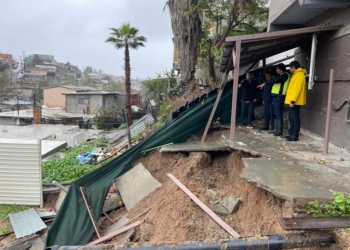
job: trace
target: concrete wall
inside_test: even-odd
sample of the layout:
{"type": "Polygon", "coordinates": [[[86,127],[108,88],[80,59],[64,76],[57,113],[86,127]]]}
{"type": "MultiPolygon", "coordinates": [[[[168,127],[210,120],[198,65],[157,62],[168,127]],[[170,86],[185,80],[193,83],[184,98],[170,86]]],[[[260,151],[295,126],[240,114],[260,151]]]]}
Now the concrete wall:
{"type": "Polygon", "coordinates": [[[66,95],[66,112],[69,113],[83,114],[88,112],[91,114],[97,110],[102,107],[102,95],[96,95],[80,94],[78,95],[66,95]],[[90,101],[89,105],[82,104],[78,104],[78,98],[88,98],[90,101]]]}
{"type": "Polygon", "coordinates": [[[279,15],[289,8],[290,5],[296,1],[294,0],[270,0],[269,13],[268,22],[269,24],[275,20],[279,15]]]}
{"type": "Polygon", "coordinates": [[[116,102],[116,103],[119,108],[121,106],[125,106],[126,98],[126,96],[124,95],[117,95],[116,102]]]}
{"type": "MultiPolygon", "coordinates": [[[[319,35],[316,56],[316,75],[318,79],[314,86],[313,90],[307,90],[307,104],[301,111],[302,127],[320,136],[324,137],[325,123],[326,118],[330,69],[335,69],[335,80],[333,100],[336,106],[339,106],[343,100],[350,98],[350,57],[347,55],[350,55],[350,8],[329,10],[309,22],[307,26],[314,26],[327,24],[331,25],[335,25],[339,24],[343,25],[340,31],[329,34],[319,35]]],[[[350,123],[345,123],[345,116],[349,109],[345,106],[342,110],[338,112],[332,111],[332,115],[330,137],[330,141],[336,145],[343,147],[350,150],[350,123]]],[[[296,50],[296,59],[309,70],[310,46],[306,46],[296,50]]]]}
{"type": "Polygon", "coordinates": [[[62,95],[62,93],[72,93],[77,91],[71,89],[60,87],[57,87],[53,88],[43,89],[44,101],[44,105],[48,106],[49,107],[58,107],[65,108],[66,99],[65,95],[62,95]]]}
{"type": "Polygon", "coordinates": [[[106,107],[102,107],[105,108],[111,107],[113,106],[117,106],[117,96],[113,95],[104,95],[103,98],[105,106],[106,107]]]}

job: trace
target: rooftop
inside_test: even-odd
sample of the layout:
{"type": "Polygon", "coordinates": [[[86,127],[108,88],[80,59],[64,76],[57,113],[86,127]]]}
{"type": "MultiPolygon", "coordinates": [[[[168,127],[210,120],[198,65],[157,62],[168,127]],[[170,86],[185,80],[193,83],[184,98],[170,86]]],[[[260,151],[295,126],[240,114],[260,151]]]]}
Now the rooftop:
{"type": "Polygon", "coordinates": [[[85,91],[87,92],[83,92],[67,93],[62,93],[62,95],[115,95],[117,94],[113,92],[99,91],[85,91]]]}
{"type": "Polygon", "coordinates": [[[229,37],[226,38],[225,43],[224,50],[220,66],[221,73],[227,70],[232,70],[233,68],[232,54],[236,47],[236,42],[241,41],[240,66],[245,66],[259,61],[263,59],[289,50],[295,48],[304,44],[311,43],[312,38],[312,34],[317,33],[334,31],[340,29],[339,24],[334,26],[321,26],[296,29],[248,35],[229,37]]]}
{"type": "Polygon", "coordinates": [[[52,69],[56,69],[58,68],[54,66],[42,65],[36,65],[34,66],[38,68],[52,69]]]}
{"type": "Polygon", "coordinates": [[[75,90],[96,90],[98,89],[88,86],[79,86],[63,85],[51,85],[47,87],[44,89],[54,88],[58,87],[70,89],[75,90]]]}

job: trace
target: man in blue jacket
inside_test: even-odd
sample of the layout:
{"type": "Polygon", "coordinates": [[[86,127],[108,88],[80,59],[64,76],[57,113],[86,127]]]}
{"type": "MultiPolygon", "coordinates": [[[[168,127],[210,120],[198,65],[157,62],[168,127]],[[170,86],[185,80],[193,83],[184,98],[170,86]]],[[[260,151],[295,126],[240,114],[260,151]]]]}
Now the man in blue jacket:
{"type": "MultiPolygon", "coordinates": [[[[273,85],[268,85],[263,88],[263,95],[262,95],[264,106],[264,124],[262,128],[259,130],[269,130],[269,123],[270,125],[271,123],[271,128],[270,130],[274,130],[274,116],[273,99],[271,91],[273,85]]],[[[266,69],[265,74],[266,81],[270,81],[272,79],[272,75],[271,71],[267,70],[266,69]]]]}

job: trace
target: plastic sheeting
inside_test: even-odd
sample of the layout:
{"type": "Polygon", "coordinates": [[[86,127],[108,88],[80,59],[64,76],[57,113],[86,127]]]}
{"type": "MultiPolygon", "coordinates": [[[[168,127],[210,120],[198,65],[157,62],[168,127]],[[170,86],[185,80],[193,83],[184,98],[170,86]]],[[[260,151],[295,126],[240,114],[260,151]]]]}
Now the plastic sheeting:
{"type": "Polygon", "coordinates": [[[96,155],[98,151],[99,150],[95,147],[94,147],[91,152],[86,152],[77,156],[76,158],[79,160],[80,164],[84,165],[86,164],[90,164],[93,159],[94,155],[96,155]]]}
{"type": "MultiPolygon", "coordinates": [[[[207,122],[218,92],[214,91],[209,94],[210,95],[199,102],[195,103],[192,107],[182,112],[179,116],[168,123],[143,140],[138,144],[129,149],[117,158],[83,177],[73,182],[64,200],[49,231],[46,243],[46,246],[61,245],[85,245],[93,234],[94,230],[86,208],[79,188],[83,186],[91,205],[95,217],[99,218],[102,211],[106,195],[113,180],[130,169],[133,161],[140,157],[143,151],[169,143],[176,143],[185,141],[194,133],[204,128],[207,122]]],[[[230,121],[232,97],[232,84],[228,84],[225,88],[214,117],[214,121],[219,116],[221,120],[230,121]]]]}

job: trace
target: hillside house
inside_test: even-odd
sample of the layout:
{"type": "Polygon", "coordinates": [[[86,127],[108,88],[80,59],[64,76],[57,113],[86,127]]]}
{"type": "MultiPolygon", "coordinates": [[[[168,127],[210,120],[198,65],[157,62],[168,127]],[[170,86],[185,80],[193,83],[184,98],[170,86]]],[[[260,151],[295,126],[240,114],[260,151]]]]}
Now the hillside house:
{"type": "Polygon", "coordinates": [[[113,92],[99,91],[78,91],[76,92],[70,92],[62,93],[63,96],[65,96],[66,103],[65,107],[67,113],[88,114],[94,114],[100,109],[111,107],[117,107],[125,105],[125,96],[113,92]]]}
{"type": "Polygon", "coordinates": [[[75,93],[79,91],[94,91],[97,89],[87,86],[70,86],[54,85],[52,86],[46,87],[43,91],[44,101],[44,105],[45,105],[50,108],[57,107],[65,108],[66,104],[66,96],[61,94],[64,93],[75,93]]]}

